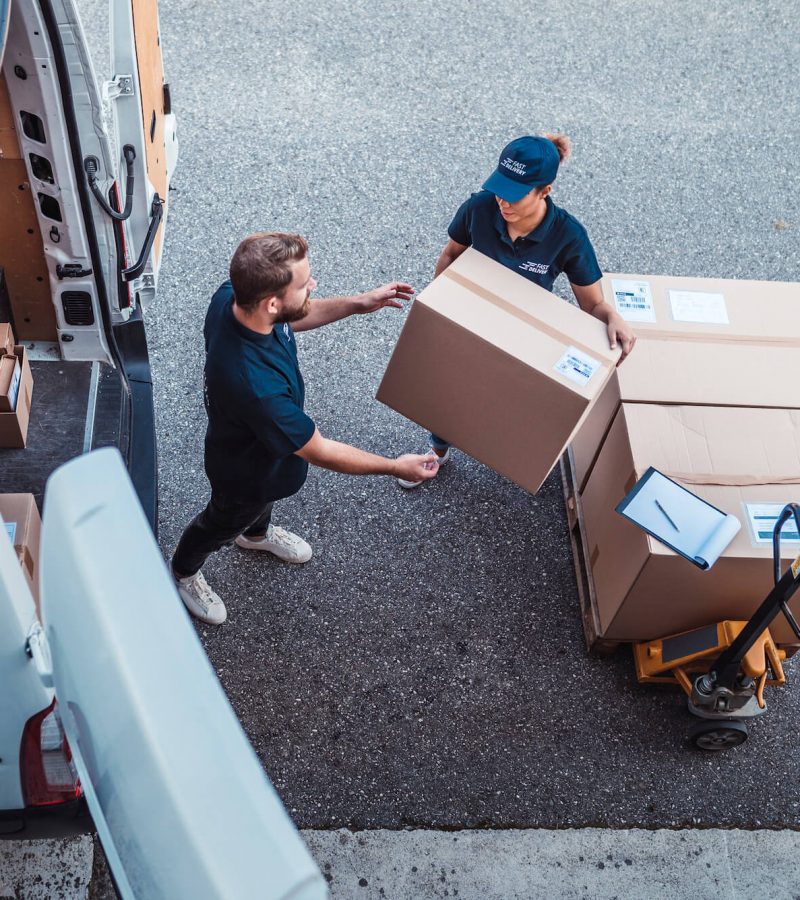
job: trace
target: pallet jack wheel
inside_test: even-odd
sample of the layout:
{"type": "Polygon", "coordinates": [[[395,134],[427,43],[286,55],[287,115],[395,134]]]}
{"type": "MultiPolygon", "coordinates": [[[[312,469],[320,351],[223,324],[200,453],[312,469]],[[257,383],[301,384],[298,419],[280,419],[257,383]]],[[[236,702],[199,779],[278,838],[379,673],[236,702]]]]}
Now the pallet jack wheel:
{"type": "Polygon", "coordinates": [[[692,724],[689,729],[689,741],[693,747],[707,751],[720,751],[739,746],[747,740],[748,732],[745,722],[737,719],[715,720],[702,719],[692,724]]]}

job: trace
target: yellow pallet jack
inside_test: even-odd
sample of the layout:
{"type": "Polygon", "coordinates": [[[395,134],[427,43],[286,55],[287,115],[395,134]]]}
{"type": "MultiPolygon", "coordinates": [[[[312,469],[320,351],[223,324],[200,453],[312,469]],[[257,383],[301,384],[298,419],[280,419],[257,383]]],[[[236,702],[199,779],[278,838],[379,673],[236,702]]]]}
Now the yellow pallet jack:
{"type": "Polygon", "coordinates": [[[787,604],[800,585],[800,554],[782,575],[780,545],[782,527],[792,516],[800,534],[800,505],[792,503],[786,505],[777,519],[773,532],[774,587],[749,621],[724,621],[673,636],[633,644],[637,678],[642,683],[677,683],[687,694],[689,712],[699,719],[689,728],[689,742],[696,748],[708,751],[720,751],[741,745],[748,737],[746,720],[764,714],[767,708],[763,692],[766,685],[780,686],[786,682],[782,663],[786,658],[785,651],[777,648],[769,632],[769,625],[781,612],[800,641],[800,628],[787,604]]]}

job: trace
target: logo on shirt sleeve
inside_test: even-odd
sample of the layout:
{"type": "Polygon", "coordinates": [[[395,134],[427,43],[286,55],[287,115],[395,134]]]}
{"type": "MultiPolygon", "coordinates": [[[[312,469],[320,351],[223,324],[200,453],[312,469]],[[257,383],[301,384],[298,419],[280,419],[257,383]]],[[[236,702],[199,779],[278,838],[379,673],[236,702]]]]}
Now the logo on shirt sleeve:
{"type": "Polygon", "coordinates": [[[532,261],[526,261],[520,264],[519,269],[530,272],[535,274],[544,275],[548,274],[550,268],[548,264],[532,261]]]}

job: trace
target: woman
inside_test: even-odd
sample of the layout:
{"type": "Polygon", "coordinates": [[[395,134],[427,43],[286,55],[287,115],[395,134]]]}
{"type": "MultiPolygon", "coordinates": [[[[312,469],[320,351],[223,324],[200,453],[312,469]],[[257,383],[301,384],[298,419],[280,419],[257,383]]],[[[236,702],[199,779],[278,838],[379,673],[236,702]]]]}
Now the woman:
{"type": "MultiPolygon", "coordinates": [[[[460,206],[448,229],[448,240],[436,264],[435,277],[442,272],[470,246],[552,292],[554,280],[564,271],[580,308],[606,323],[611,349],[621,346],[623,360],[635,344],[635,336],[630,326],[603,298],[600,282],[602,274],[586,230],[573,216],[554,204],[550,196],[560,163],[566,160],[571,150],[570,140],[560,133],[541,136],[524,136],[513,141],[503,149],[496,170],[483,185],[483,190],[474,194],[460,206]]],[[[446,441],[430,434],[431,449],[441,466],[450,459],[450,448],[446,441]]],[[[416,487],[423,482],[398,479],[401,486],[408,489],[416,487]]]]}

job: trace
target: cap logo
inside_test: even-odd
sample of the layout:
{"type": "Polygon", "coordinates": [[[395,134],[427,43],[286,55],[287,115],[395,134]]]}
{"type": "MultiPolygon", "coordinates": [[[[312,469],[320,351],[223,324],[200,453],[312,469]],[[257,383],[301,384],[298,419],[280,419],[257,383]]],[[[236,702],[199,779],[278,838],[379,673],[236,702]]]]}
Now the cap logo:
{"type": "Polygon", "coordinates": [[[500,161],[500,166],[510,170],[514,175],[525,176],[527,167],[525,163],[520,162],[509,157],[507,157],[500,161]]]}

